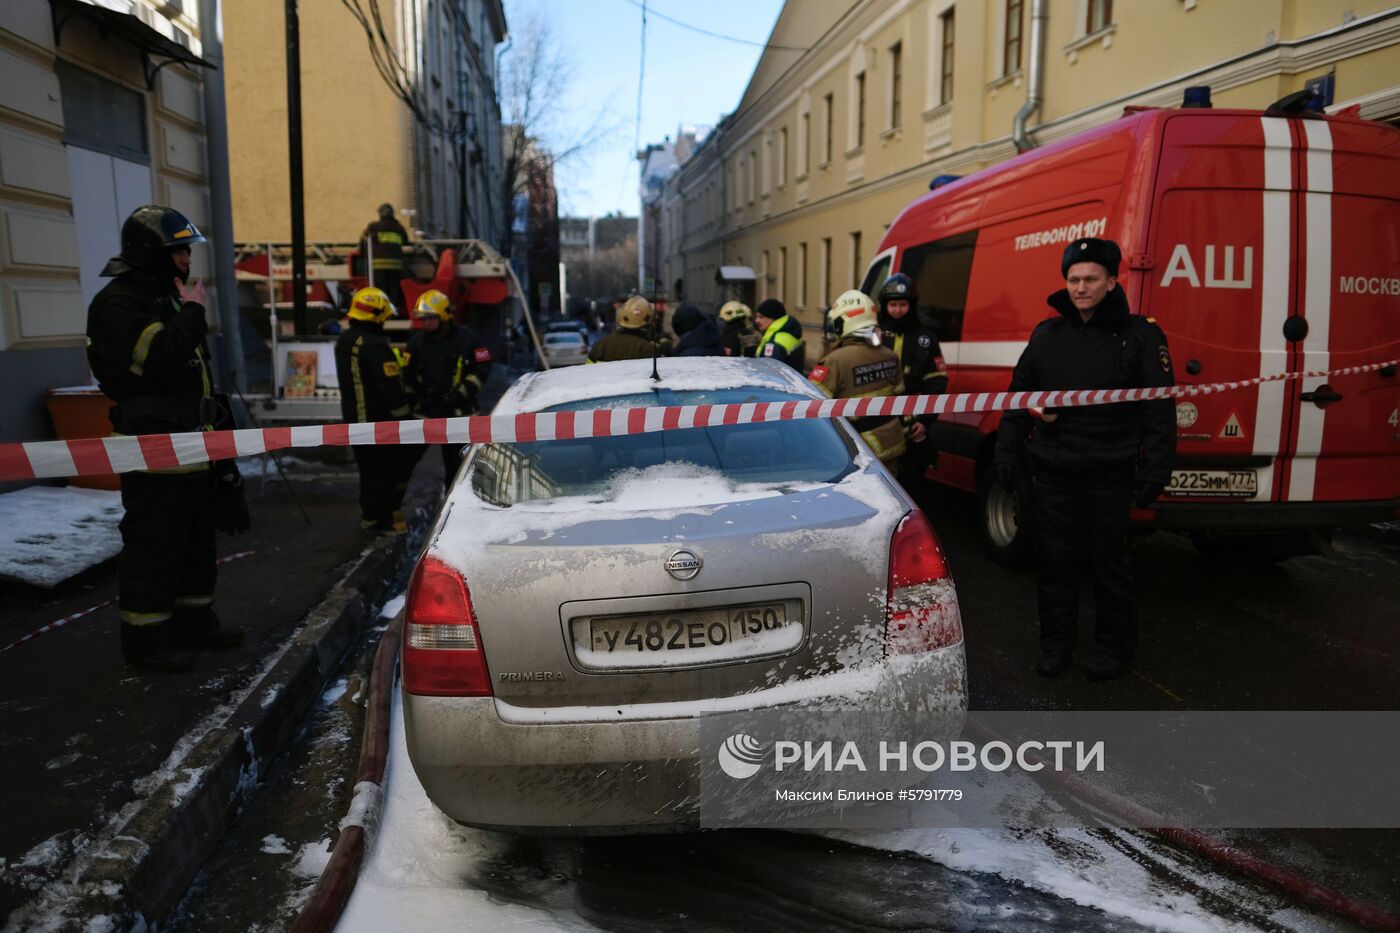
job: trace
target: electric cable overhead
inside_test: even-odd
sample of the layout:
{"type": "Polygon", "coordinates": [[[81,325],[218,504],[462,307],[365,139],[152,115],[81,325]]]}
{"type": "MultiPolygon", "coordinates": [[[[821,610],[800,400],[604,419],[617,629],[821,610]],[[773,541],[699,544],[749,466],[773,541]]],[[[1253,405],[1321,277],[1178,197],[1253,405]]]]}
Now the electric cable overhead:
{"type": "MultiPolygon", "coordinates": [[[[804,52],[811,51],[806,47],[789,46],[755,41],[716,32],[681,21],[652,9],[651,14],[657,17],[687,30],[721,40],[771,50],[804,52]]],[[[646,5],[645,0],[625,0],[633,5],[643,8],[644,16],[646,12],[646,5]]]]}
{"type": "Polygon", "coordinates": [[[641,20],[640,55],[639,74],[637,96],[633,153],[639,152],[640,142],[640,130],[642,118],[643,97],[646,59],[647,5],[647,0],[641,0],[640,6],[642,11],[641,20]]]}

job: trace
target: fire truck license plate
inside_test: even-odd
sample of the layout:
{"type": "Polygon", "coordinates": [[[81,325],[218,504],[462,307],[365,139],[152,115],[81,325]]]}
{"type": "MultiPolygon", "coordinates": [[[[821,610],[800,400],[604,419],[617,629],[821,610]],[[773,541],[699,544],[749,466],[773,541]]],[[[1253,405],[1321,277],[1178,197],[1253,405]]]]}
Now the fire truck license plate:
{"type": "Polygon", "coordinates": [[[1248,498],[1257,495],[1257,475],[1255,470],[1187,470],[1173,470],[1166,492],[1168,495],[1187,496],[1248,498]]]}

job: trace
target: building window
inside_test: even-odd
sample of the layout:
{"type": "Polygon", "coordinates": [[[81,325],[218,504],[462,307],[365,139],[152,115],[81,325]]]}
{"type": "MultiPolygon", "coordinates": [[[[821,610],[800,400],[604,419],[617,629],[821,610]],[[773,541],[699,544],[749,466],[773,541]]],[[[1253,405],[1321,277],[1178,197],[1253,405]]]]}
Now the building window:
{"type": "Polygon", "coordinates": [[[762,193],[766,198],[775,180],[773,141],[771,134],[764,139],[764,157],[761,166],[761,173],[762,193]]]}
{"type": "Polygon", "coordinates": [[[949,8],[941,17],[941,55],[940,104],[948,104],[952,102],[954,86],[954,47],[955,25],[955,8],[949,8]]]}
{"type": "Polygon", "coordinates": [[[766,299],[771,294],[769,282],[769,270],[770,266],[768,249],[762,252],[762,263],[759,276],[760,294],[760,300],[766,299]]]}
{"type": "Polygon", "coordinates": [[[805,241],[798,243],[797,292],[797,307],[805,307],[807,302],[807,278],[808,264],[807,243],[805,241]]]}
{"type": "Polygon", "coordinates": [[[811,138],[810,125],[811,121],[809,112],[802,113],[802,133],[803,151],[802,172],[805,176],[810,170],[811,138]]]}
{"type": "Polygon", "coordinates": [[[1023,0],[1006,0],[1005,11],[1005,29],[1003,74],[1008,75],[1020,69],[1021,61],[1023,0]]]}
{"type": "Polygon", "coordinates": [[[902,124],[902,43],[896,42],[890,49],[891,83],[891,108],[889,124],[890,128],[899,128],[902,124]]]}
{"type": "Polygon", "coordinates": [[[829,164],[832,160],[832,146],[834,122],[834,95],[829,93],[823,97],[825,125],[823,164],[829,164]]]}
{"type": "Polygon", "coordinates": [[[1112,23],[1112,0],[1088,0],[1087,7],[1087,15],[1085,27],[1085,34],[1091,34],[1103,29],[1112,23]]]}
{"type": "Polygon", "coordinates": [[[786,182],[786,161],[788,137],[787,129],[785,126],[779,129],[778,142],[775,167],[776,185],[781,188],[786,182]]]}
{"type": "Polygon", "coordinates": [[[144,96],[96,74],[59,59],[53,65],[59,82],[64,122],[63,143],[142,164],[150,164],[150,151],[146,128],[146,109],[144,96]]]}
{"type": "Polygon", "coordinates": [[[853,231],[850,235],[852,263],[852,272],[850,277],[850,281],[857,282],[862,278],[863,272],[862,255],[861,257],[862,236],[860,231],[853,231]]]}
{"type": "Polygon", "coordinates": [[[821,302],[824,308],[829,308],[831,299],[832,263],[832,238],[822,238],[822,256],[823,272],[821,296],[821,302]]]}
{"type": "Polygon", "coordinates": [[[756,150],[750,150],[749,157],[748,198],[749,203],[753,203],[755,199],[758,185],[758,160],[756,150]]]}
{"type": "Polygon", "coordinates": [[[865,123],[865,107],[866,97],[865,93],[866,77],[865,72],[856,75],[856,127],[855,148],[863,147],[865,123]]]}
{"type": "Polygon", "coordinates": [[[787,252],[786,247],[780,247],[778,253],[777,292],[777,296],[781,301],[787,302],[786,283],[787,259],[787,252]]]}

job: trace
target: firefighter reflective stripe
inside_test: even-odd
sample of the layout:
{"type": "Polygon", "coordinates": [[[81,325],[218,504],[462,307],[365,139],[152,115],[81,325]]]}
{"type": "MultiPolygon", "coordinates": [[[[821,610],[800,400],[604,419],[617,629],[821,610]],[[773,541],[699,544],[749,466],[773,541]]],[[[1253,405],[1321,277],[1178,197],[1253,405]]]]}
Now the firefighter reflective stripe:
{"type": "Polygon", "coordinates": [[[131,372],[138,376],[144,375],[144,367],[150,352],[151,345],[155,337],[166,326],[161,322],[157,321],[147,326],[140,334],[133,350],[131,372]]]}
{"type": "Polygon", "coordinates": [[[459,357],[456,364],[453,380],[453,387],[459,387],[464,383],[472,385],[479,392],[482,387],[482,383],[479,377],[471,373],[464,374],[466,362],[465,358],[459,357]]]}
{"type": "Polygon", "coordinates": [[[168,621],[173,617],[171,612],[136,612],[125,610],[119,610],[120,621],[127,624],[137,626],[154,626],[168,621]]]}
{"type": "Polygon", "coordinates": [[[209,606],[213,604],[214,598],[212,594],[195,595],[177,596],[173,604],[177,608],[196,608],[209,606]]]}
{"type": "Polygon", "coordinates": [[[365,393],[365,388],[361,372],[360,361],[360,351],[363,344],[363,337],[357,337],[351,349],[351,371],[357,421],[364,422],[368,420],[365,393]]]}
{"type": "Polygon", "coordinates": [[[403,236],[395,231],[380,231],[375,234],[376,246],[372,267],[377,270],[400,270],[403,264],[402,253],[402,247],[405,241],[403,236]],[[389,256],[382,256],[379,247],[389,250],[389,256]]]}

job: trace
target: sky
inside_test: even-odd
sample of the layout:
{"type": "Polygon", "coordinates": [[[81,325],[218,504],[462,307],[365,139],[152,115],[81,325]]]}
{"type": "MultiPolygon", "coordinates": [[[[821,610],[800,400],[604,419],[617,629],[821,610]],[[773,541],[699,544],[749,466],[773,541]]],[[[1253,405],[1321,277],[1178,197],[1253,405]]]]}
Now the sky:
{"type": "MultiPolygon", "coordinates": [[[[613,129],[590,151],[556,169],[561,215],[601,215],[614,212],[638,214],[638,164],[633,157],[637,148],[675,136],[679,123],[712,124],[736,108],[761,53],[761,47],[705,36],[649,14],[647,21],[640,129],[638,134],[638,81],[642,42],[642,0],[505,0],[508,29],[514,32],[535,10],[547,15],[555,40],[563,45],[577,72],[566,93],[564,123],[551,134],[561,141],[574,139],[600,115],[613,129]]],[[[648,10],[706,30],[760,44],[768,38],[783,0],[646,0],[648,10]]]]}

